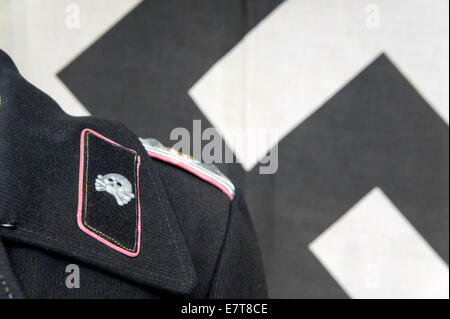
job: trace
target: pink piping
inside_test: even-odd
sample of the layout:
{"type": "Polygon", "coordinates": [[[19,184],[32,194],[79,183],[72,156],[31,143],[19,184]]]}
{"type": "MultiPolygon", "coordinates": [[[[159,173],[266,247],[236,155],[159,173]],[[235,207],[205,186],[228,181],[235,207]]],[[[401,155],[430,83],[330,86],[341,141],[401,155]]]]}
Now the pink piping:
{"type": "Polygon", "coordinates": [[[163,161],[168,162],[183,169],[188,171],[194,175],[212,184],[218,188],[223,192],[232,200],[233,200],[233,196],[227,188],[217,181],[201,172],[196,170],[189,166],[183,163],[172,158],[166,157],[163,155],[147,150],[147,152],[149,156],[157,158],[163,161]]]}
{"type": "Polygon", "coordinates": [[[92,237],[109,247],[117,251],[130,257],[135,257],[139,254],[140,250],[141,232],[141,213],[140,208],[139,185],[139,178],[140,156],[137,156],[137,189],[138,211],[138,230],[137,247],[136,252],[130,252],[118,246],[111,243],[85,227],[82,221],[83,192],[84,164],[84,138],[86,131],[114,145],[121,147],[130,151],[137,155],[137,151],[125,147],[113,141],[90,129],[84,129],[81,134],[80,147],[80,161],[79,178],[78,199],[77,222],[80,229],[87,234],[92,237]]]}

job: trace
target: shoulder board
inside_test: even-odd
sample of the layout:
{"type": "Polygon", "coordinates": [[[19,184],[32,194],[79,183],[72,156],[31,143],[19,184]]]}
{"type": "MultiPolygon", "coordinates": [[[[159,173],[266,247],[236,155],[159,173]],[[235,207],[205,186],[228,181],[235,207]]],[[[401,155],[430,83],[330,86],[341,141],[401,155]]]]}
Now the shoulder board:
{"type": "Polygon", "coordinates": [[[228,196],[232,200],[235,192],[235,188],[232,182],[213,164],[202,163],[196,160],[192,157],[184,154],[174,149],[165,147],[157,140],[153,138],[140,138],[140,140],[147,152],[149,156],[156,158],[165,162],[167,162],[179,167],[189,172],[203,180],[212,184],[218,188],[228,196]]]}

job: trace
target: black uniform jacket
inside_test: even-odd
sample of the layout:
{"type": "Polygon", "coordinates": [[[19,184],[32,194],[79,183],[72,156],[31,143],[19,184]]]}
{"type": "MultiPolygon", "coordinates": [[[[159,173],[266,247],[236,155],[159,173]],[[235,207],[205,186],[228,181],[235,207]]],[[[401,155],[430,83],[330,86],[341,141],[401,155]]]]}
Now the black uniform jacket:
{"type": "Polygon", "coordinates": [[[0,49],[0,297],[9,298],[245,298],[266,298],[266,288],[260,253],[250,217],[242,194],[225,177],[159,145],[153,140],[141,140],[120,123],[91,117],[72,117],[63,112],[53,100],[22,78],[12,60],[0,49]]]}

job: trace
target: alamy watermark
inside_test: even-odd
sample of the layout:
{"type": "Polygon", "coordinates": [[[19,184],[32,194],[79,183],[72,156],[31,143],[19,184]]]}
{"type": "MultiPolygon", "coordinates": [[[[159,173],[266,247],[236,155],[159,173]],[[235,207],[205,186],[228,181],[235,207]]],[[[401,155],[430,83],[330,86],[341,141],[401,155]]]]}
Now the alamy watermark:
{"type": "Polygon", "coordinates": [[[380,7],[376,4],[370,3],[372,4],[367,4],[365,8],[365,12],[368,14],[365,21],[367,29],[379,29],[380,27],[380,7]]]}
{"type": "Polygon", "coordinates": [[[66,17],[65,22],[65,26],[70,29],[79,29],[80,27],[80,9],[79,5],[73,3],[69,4],[65,7],[66,17]]]}
{"type": "Polygon", "coordinates": [[[242,158],[259,158],[259,174],[275,174],[278,168],[278,146],[276,142],[271,147],[271,142],[275,141],[278,134],[278,129],[254,128],[228,128],[221,131],[226,133],[227,143],[235,149],[245,151],[233,156],[232,150],[225,146],[225,142],[219,129],[211,127],[202,130],[201,124],[201,120],[193,120],[192,136],[188,129],[181,127],[174,128],[170,134],[170,140],[177,142],[171,147],[177,151],[190,155],[197,160],[207,163],[227,163],[240,162],[238,155],[242,158]],[[260,159],[257,154],[264,150],[265,154],[260,159]]]}
{"type": "Polygon", "coordinates": [[[70,264],[66,266],[65,271],[68,274],[65,281],[65,284],[68,289],[79,288],[80,288],[80,270],[78,265],[74,264],[70,264]]]}

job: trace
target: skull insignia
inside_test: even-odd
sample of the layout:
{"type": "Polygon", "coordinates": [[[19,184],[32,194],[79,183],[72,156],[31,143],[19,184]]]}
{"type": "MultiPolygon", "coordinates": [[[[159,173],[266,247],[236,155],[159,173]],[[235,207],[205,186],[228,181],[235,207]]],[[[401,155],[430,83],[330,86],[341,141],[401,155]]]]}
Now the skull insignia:
{"type": "Polygon", "coordinates": [[[135,196],[132,192],[132,186],[130,182],[123,176],[119,174],[113,173],[103,175],[98,175],[95,182],[95,189],[98,191],[105,191],[110,194],[113,195],[116,200],[118,205],[122,206],[130,202],[135,196]]]}

